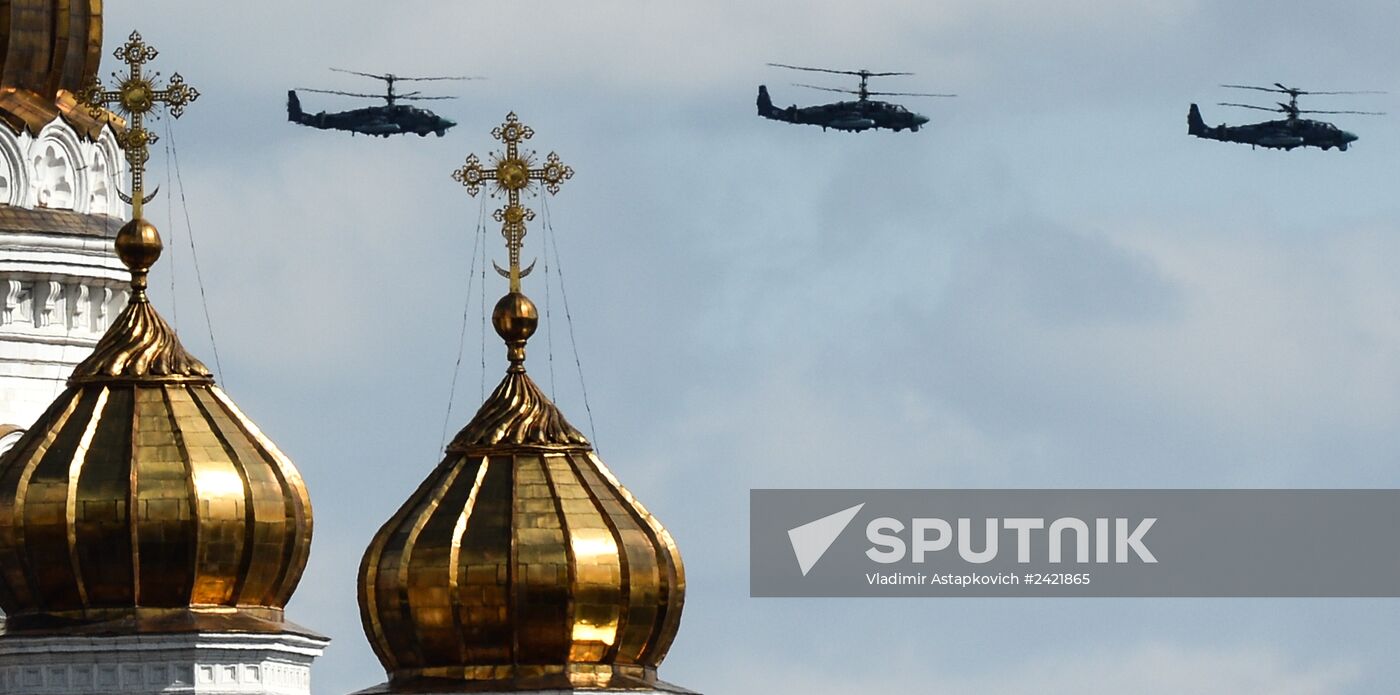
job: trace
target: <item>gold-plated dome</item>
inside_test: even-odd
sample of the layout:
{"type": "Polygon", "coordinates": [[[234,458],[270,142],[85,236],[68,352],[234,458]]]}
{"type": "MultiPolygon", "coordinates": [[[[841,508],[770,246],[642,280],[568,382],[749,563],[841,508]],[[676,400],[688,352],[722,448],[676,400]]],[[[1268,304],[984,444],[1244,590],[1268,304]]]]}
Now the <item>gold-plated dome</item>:
{"type": "Polygon", "coordinates": [[[510,254],[510,292],[496,304],[492,323],[506,344],[509,367],[502,382],[449,445],[444,459],[373,539],[362,561],[359,582],[362,622],[372,646],[390,676],[388,683],[360,694],[592,690],[690,692],[658,680],[657,671],[678,631],[685,595],[684,567],[672,536],[613,476],[584,436],[572,426],[524,371],[525,347],[539,320],[535,305],[520,292],[519,247],[530,215],[517,198],[531,180],[544,181],[552,193],[567,176],[554,154],[548,160],[555,169],[527,169],[523,183],[507,178],[503,167],[518,158],[516,144],[533,133],[512,115],[493,134],[508,145],[495,170],[485,170],[474,156],[454,177],[474,193],[485,180],[501,180],[509,201],[500,214],[510,254]]]}
{"type": "Polygon", "coordinates": [[[309,553],[313,517],[306,488],[294,466],[216,385],[210,371],[182,347],[173,331],[148,302],[144,273],[160,254],[160,238],[148,221],[136,220],[123,227],[116,240],[119,255],[133,272],[132,298],[87,359],[76,368],[67,388],[0,462],[0,606],[8,616],[7,633],[56,629],[104,632],[278,631],[287,629],[282,610],[299,581],[309,553]]]}
{"type": "Polygon", "coordinates": [[[522,295],[512,292],[498,304],[493,323],[510,345],[512,363],[507,375],[449,447],[442,463],[373,539],[360,568],[360,597],[365,630],[391,678],[387,692],[428,692],[442,681],[466,681],[472,689],[499,690],[574,688],[682,690],[658,681],[656,671],[678,630],[685,589],[684,570],[677,547],[666,529],[619,483],[590,446],[523,370],[524,342],[533,327],[534,306],[522,295]]]}
{"type": "Polygon", "coordinates": [[[95,139],[110,115],[95,117],[73,97],[96,76],[101,58],[102,40],[102,0],[0,0],[0,120],[17,133],[24,131],[35,133],[60,115],[80,133],[95,139]]]}

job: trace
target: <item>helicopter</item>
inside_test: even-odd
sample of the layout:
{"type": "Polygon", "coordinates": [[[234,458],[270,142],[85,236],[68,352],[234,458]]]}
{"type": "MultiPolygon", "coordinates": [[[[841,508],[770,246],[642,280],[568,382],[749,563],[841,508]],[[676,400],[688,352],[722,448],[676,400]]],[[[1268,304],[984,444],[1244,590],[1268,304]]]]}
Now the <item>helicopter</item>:
{"type": "Polygon", "coordinates": [[[794,85],[818,90],[855,94],[858,100],[804,107],[790,106],[785,109],[775,108],[765,84],[760,86],[757,100],[758,116],[787,123],[819,125],[824,130],[831,128],[842,131],[855,132],[883,128],[898,132],[906,129],[916,133],[921,126],[929,121],[928,117],[910,111],[901,105],[877,100],[870,100],[871,96],[953,97],[957,95],[944,94],[873,92],[868,90],[868,80],[873,77],[912,75],[906,72],[873,72],[866,70],[835,70],[769,63],[770,66],[796,70],[856,76],[861,80],[855,90],[803,84],[794,85]]]}
{"type": "Polygon", "coordinates": [[[1303,114],[1336,114],[1385,115],[1380,112],[1303,110],[1298,107],[1298,97],[1304,95],[1333,95],[1382,94],[1375,91],[1306,91],[1276,83],[1271,87],[1244,85],[1220,85],[1226,88],[1253,90],[1289,95],[1288,103],[1278,102],[1276,107],[1264,107],[1255,105],[1223,102],[1219,105],[1284,113],[1285,119],[1232,127],[1225,125],[1210,127],[1206,125],[1196,104],[1191,104],[1188,114],[1188,133],[1200,138],[1249,144],[1253,147],[1263,147],[1289,151],[1298,147],[1317,147],[1324,150],[1335,148],[1345,152],[1351,143],[1357,140],[1358,136],[1327,122],[1299,117],[1303,114]]]}
{"type": "Polygon", "coordinates": [[[420,81],[473,80],[479,77],[403,77],[391,73],[374,74],[336,68],[330,70],[380,80],[386,82],[386,92],[382,94],[367,94],[328,90],[302,88],[303,91],[336,95],[385,100],[386,105],[367,107],[344,112],[307,114],[303,109],[296,90],[288,90],[288,121],[320,129],[346,131],[384,137],[392,135],[414,133],[423,136],[433,132],[441,138],[456,122],[438,116],[429,110],[397,103],[403,101],[456,99],[452,96],[423,96],[417,91],[401,94],[395,92],[395,82],[420,81]]]}

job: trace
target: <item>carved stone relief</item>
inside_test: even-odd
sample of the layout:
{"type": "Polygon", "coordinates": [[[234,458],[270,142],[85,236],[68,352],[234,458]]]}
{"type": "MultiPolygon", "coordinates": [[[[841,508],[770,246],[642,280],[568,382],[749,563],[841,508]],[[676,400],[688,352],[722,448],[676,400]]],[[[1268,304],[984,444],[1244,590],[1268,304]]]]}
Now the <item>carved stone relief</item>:
{"type": "Polygon", "coordinates": [[[36,192],[36,206],[40,208],[74,209],[75,172],[74,166],[68,154],[60,144],[55,141],[43,143],[33,161],[36,192]]]}

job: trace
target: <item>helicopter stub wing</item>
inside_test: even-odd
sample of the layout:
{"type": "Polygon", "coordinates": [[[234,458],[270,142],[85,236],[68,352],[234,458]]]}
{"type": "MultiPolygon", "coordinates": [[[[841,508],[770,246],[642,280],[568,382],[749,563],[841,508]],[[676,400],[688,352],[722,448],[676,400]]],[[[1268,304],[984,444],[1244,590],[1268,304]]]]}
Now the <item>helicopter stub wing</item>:
{"type": "Polygon", "coordinates": [[[827,126],[835,129],[853,132],[858,132],[874,128],[876,125],[875,121],[869,118],[849,117],[851,118],[840,118],[830,121],[827,126]]]}
{"type": "Polygon", "coordinates": [[[357,125],[353,129],[366,134],[375,135],[386,135],[399,133],[402,129],[396,123],[389,123],[381,122],[379,123],[373,123],[357,125]]]}
{"type": "Polygon", "coordinates": [[[1260,146],[1289,149],[1305,145],[1305,138],[1298,136],[1291,136],[1279,134],[1272,134],[1258,137],[1254,142],[1260,146]]]}

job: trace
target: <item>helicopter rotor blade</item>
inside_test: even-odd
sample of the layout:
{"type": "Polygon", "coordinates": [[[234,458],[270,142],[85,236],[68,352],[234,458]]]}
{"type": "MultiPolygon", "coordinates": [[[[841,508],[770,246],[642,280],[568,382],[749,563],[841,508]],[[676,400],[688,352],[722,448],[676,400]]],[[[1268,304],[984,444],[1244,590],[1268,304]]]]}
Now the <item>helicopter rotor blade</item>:
{"type": "Polygon", "coordinates": [[[1316,91],[1309,91],[1288,87],[1280,83],[1275,83],[1274,87],[1266,87],[1245,85],[1227,84],[1219,85],[1226,88],[1245,89],[1277,93],[1286,94],[1291,96],[1314,95],[1353,95],[1376,94],[1387,94],[1388,92],[1376,90],[1316,91]]]}
{"type": "Polygon", "coordinates": [[[858,76],[862,74],[856,71],[836,70],[791,65],[775,63],[766,63],[770,66],[798,70],[836,74],[854,75],[858,76]]]}
{"type": "Polygon", "coordinates": [[[1387,94],[1383,91],[1371,90],[1324,91],[1307,91],[1299,89],[1287,87],[1279,83],[1274,83],[1284,93],[1292,95],[1351,95],[1374,94],[1387,94]]]}
{"type": "Polygon", "coordinates": [[[1341,114],[1364,115],[1388,115],[1384,112],[1371,112],[1361,111],[1339,110],[1299,110],[1299,113],[1326,114],[1341,114]]]}
{"type": "Polygon", "coordinates": [[[306,88],[298,88],[297,91],[301,91],[346,96],[364,98],[380,99],[387,98],[382,94],[375,94],[353,93],[341,91],[306,88]]]}
{"type": "Polygon", "coordinates": [[[459,98],[456,96],[402,96],[400,97],[396,97],[396,100],[412,100],[416,101],[421,100],[454,100],[459,98]]]}
{"type": "Polygon", "coordinates": [[[872,77],[895,76],[905,76],[915,74],[910,72],[873,72],[866,70],[837,70],[807,67],[775,63],[766,63],[770,66],[798,70],[836,74],[850,75],[867,78],[872,77]]]}
{"type": "Polygon", "coordinates": [[[396,81],[457,81],[484,80],[488,78],[481,76],[434,76],[432,77],[396,77],[396,81]]]}
{"type": "Polygon", "coordinates": [[[1244,108],[1264,111],[1277,112],[1286,112],[1286,109],[1275,108],[1271,107],[1262,107],[1254,105],[1235,103],[1219,102],[1218,105],[1244,108]]]}
{"type": "Polygon", "coordinates": [[[1386,94],[1389,92],[1374,90],[1360,90],[1358,91],[1323,91],[1301,92],[1299,94],[1314,95],[1371,95],[1386,94]]]}
{"type": "Polygon", "coordinates": [[[488,78],[480,76],[439,76],[417,77],[403,77],[390,73],[376,74],[331,67],[330,70],[343,73],[387,81],[452,81],[483,80],[488,78]]]}
{"type": "Polygon", "coordinates": [[[938,97],[947,98],[956,97],[956,94],[926,93],[909,93],[887,92],[871,92],[866,93],[871,96],[903,96],[926,97],[938,97]]]}
{"type": "Polygon", "coordinates": [[[423,96],[421,91],[416,91],[395,96],[395,100],[432,100],[457,99],[457,96],[423,96]]]}
{"type": "Polygon", "coordinates": [[[859,94],[859,90],[854,90],[839,88],[835,88],[798,83],[791,83],[796,86],[815,89],[825,91],[852,94],[859,94]]]}
{"type": "MultiPolygon", "coordinates": [[[[330,70],[338,72],[350,74],[387,81],[391,80],[391,75],[387,74],[374,74],[350,70],[332,67],[330,70]]],[[[393,77],[393,79],[398,79],[397,77],[393,77]]]]}
{"type": "Polygon", "coordinates": [[[1229,88],[1255,90],[1276,93],[1292,94],[1289,90],[1270,87],[1264,87],[1244,85],[1226,84],[1222,84],[1221,87],[1229,88]]]}

